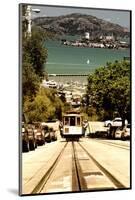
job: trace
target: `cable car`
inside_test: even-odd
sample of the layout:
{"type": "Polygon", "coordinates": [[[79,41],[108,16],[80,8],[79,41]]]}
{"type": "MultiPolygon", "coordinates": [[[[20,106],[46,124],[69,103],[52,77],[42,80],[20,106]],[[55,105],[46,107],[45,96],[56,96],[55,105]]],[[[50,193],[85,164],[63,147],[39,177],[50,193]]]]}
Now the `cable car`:
{"type": "Polygon", "coordinates": [[[79,140],[79,138],[83,136],[83,127],[82,125],[83,121],[83,117],[80,113],[76,112],[69,112],[65,114],[64,113],[63,120],[63,132],[62,137],[66,138],[66,140],[79,140]]]}

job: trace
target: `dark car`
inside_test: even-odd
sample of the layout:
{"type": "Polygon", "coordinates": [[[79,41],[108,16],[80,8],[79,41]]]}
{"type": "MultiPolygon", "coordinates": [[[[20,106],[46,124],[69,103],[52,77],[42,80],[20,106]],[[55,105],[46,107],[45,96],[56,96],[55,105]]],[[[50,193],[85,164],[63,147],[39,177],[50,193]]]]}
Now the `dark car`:
{"type": "Polygon", "coordinates": [[[34,132],[36,140],[38,146],[41,145],[45,144],[45,141],[44,132],[40,124],[40,123],[36,124],[34,126],[34,132]]]}
{"type": "Polygon", "coordinates": [[[29,150],[35,150],[36,146],[37,148],[37,143],[36,138],[34,132],[34,128],[32,124],[28,124],[27,128],[28,134],[29,146],[29,150]]]}
{"type": "Polygon", "coordinates": [[[60,129],[59,124],[59,120],[55,119],[51,120],[49,120],[45,122],[42,122],[41,125],[44,131],[45,135],[45,141],[47,142],[56,141],[57,139],[57,133],[58,133],[60,129]]]}
{"type": "Polygon", "coordinates": [[[22,152],[28,152],[29,150],[29,142],[28,135],[28,131],[25,125],[24,124],[23,122],[22,127],[22,152]]]}
{"type": "Polygon", "coordinates": [[[50,141],[51,143],[51,136],[49,127],[46,125],[43,127],[44,132],[45,142],[49,143],[50,141]]]}
{"type": "Polygon", "coordinates": [[[51,126],[49,129],[51,140],[52,141],[56,141],[57,139],[56,132],[51,126]]]}

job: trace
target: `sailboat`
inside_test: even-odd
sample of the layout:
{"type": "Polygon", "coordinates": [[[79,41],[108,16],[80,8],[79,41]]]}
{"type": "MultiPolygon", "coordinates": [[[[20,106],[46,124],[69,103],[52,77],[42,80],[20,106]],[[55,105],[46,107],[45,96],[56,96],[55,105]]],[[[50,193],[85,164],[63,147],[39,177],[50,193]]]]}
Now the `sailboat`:
{"type": "Polygon", "coordinates": [[[90,62],[88,58],[87,63],[88,65],[90,62]]]}

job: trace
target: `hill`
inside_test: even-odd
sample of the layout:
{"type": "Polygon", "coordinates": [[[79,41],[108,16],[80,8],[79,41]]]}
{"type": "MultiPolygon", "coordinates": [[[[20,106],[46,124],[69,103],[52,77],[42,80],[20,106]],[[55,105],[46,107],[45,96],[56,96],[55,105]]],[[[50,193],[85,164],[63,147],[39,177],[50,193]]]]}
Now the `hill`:
{"type": "Polygon", "coordinates": [[[112,33],[116,36],[128,36],[129,34],[129,32],[123,27],[117,24],[111,23],[109,22],[90,15],[78,14],[79,13],[74,13],[72,14],[55,17],[42,17],[36,18],[33,20],[35,25],[37,25],[48,31],[50,31],[57,34],[64,35],[66,34],[71,35],[81,35],[85,33],[85,32],[89,32],[91,36],[98,36],[103,34],[107,35],[112,33]]]}

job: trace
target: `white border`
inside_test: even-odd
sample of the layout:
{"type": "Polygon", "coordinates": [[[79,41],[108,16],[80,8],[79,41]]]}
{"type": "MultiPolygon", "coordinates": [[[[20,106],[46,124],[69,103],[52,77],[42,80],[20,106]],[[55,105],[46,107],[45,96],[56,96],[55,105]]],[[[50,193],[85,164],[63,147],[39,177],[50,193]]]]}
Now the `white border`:
{"type": "MultiPolygon", "coordinates": [[[[35,3],[40,4],[72,6],[87,7],[101,8],[122,9],[127,9],[133,11],[132,26],[132,38],[133,36],[132,42],[133,46],[132,57],[135,58],[134,51],[135,36],[135,31],[134,23],[135,16],[134,15],[135,9],[133,5],[134,0],[125,0],[121,1],[115,0],[112,1],[104,0],[97,1],[93,0],[90,1],[86,0],[54,0],[37,0],[29,1],[31,0],[21,1],[18,0],[14,1],[5,0],[1,2],[0,15],[0,21],[1,19],[0,28],[0,38],[1,40],[0,45],[1,49],[0,76],[0,94],[1,92],[0,101],[0,120],[1,124],[0,133],[0,151],[1,155],[0,166],[0,199],[17,199],[21,198],[17,195],[18,187],[18,106],[19,108],[18,101],[18,26],[19,22],[18,17],[18,3],[35,3]]],[[[23,198],[36,199],[54,199],[59,198],[59,200],[63,199],[78,199],[89,198],[98,200],[111,199],[121,199],[125,200],[129,199],[133,199],[133,194],[135,194],[135,191],[131,190],[126,190],[128,191],[95,192],[58,195],[32,196],[23,198]]],[[[134,87],[135,72],[134,67],[134,59],[133,58],[132,68],[132,81],[134,87]]],[[[134,177],[134,151],[135,151],[134,145],[135,139],[133,134],[133,160],[132,158],[133,166],[133,172],[132,176],[134,177]]],[[[135,111],[135,107],[134,104],[135,100],[132,98],[133,101],[132,110],[135,111]]],[[[133,86],[132,93],[135,94],[135,90],[133,86]]],[[[132,121],[135,121],[134,112],[132,121]]],[[[133,177],[133,190],[135,185],[134,183],[134,179],[133,177]]],[[[135,125],[134,123],[133,129],[135,125]]]]}

